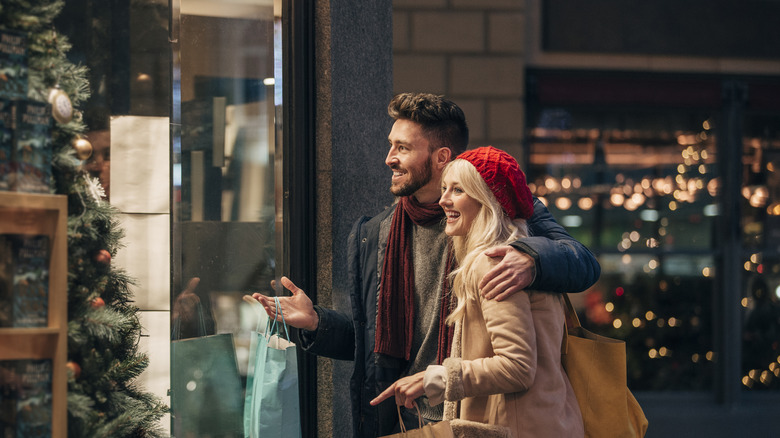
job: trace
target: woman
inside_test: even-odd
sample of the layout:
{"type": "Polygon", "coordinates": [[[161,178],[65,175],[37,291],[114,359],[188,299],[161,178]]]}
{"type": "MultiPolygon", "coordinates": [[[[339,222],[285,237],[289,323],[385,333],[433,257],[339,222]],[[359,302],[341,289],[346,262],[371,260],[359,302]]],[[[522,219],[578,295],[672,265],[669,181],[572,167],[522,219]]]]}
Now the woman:
{"type": "Polygon", "coordinates": [[[431,365],[426,371],[398,380],[371,402],[375,404],[395,395],[397,404],[412,408],[417,397],[426,394],[432,406],[445,400],[444,419],[451,420],[457,436],[556,437],[582,437],[584,433],[580,409],[560,360],[565,315],[562,298],[559,294],[531,291],[520,292],[503,301],[486,300],[479,294],[478,281],[496,262],[483,254],[487,248],[516,240],[527,234],[525,220],[533,214],[532,196],[516,161],[506,152],[488,146],[464,152],[444,169],[440,203],[447,215],[445,233],[451,237],[458,268],[452,273],[453,291],[458,303],[446,321],[456,326],[451,356],[440,365],[431,365]]]}

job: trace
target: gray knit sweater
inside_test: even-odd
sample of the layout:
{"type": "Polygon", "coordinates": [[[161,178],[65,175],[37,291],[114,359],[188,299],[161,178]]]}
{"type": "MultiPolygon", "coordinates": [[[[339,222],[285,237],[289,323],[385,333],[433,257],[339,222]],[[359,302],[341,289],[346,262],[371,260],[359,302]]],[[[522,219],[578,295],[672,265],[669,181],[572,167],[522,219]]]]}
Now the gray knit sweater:
{"type": "MultiPolygon", "coordinates": [[[[414,310],[414,331],[410,356],[411,358],[408,369],[403,372],[402,376],[411,375],[426,369],[428,365],[436,364],[438,350],[439,318],[440,301],[446,262],[445,253],[448,239],[444,231],[444,221],[428,227],[414,225],[412,234],[415,283],[414,310]]],[[[438,421],[442,418],[442,405],[430,407],[425,396],[418,403],[423,417],[429,420],[438,421]]],[[[381,224],[380,235],[386,240],[392,219],[392,215],[381,224]]],[[[379,259],[378,273],[382,273],[383,258],[379,259]]],[[[386,247],[386,241],[380,244],[386,247]]]]}

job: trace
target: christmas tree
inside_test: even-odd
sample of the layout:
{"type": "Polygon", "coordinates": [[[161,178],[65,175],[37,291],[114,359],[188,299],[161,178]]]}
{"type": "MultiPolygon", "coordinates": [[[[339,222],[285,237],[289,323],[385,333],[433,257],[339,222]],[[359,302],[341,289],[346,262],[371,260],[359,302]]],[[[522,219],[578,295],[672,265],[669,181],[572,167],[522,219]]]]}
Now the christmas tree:
{"type": "Polygon", "coordinates": [[[68,196],[68,437],[153,437],[165,435],[158,422],[168,409],[163,402],[133,382],[149,364],[147,355],[137,350],[141,329],[138,308],[133,305],[131,288],[133,281],[127,274],[110,263],[121,244],[123,233],[117,219],[117,211],[106,202],[100,182],[84,172],[83,162],[92,152],[91,143],[81,135],[88,130],[78,110],[90,94],[86,68],[69,62],[67,56],[70,46],[67,38],[57,32],[52,23],[64,5],[63,1],[39,0],[3,0],[0,4],[0,31],[23,35],[26,41],[28,86],[27,100],[51,103],[56,122],[52,124],[51,137],[53,146],[52,173],[53,192],[68,196]]]}

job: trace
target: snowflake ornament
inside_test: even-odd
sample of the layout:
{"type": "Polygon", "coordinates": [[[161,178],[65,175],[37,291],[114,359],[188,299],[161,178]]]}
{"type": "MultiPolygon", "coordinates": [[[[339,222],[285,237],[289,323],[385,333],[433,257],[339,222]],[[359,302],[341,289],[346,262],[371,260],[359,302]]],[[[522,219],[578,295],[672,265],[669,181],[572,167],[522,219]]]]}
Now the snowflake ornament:
{"type": "Polygon", "coordinates": [[[89,195],[96,201],[94,202],[100,203],[103,198],[105,198],[105,192],[98,178],[92,177],[84,173],[84,177],[86,184],[86,190],[89,195]]]}

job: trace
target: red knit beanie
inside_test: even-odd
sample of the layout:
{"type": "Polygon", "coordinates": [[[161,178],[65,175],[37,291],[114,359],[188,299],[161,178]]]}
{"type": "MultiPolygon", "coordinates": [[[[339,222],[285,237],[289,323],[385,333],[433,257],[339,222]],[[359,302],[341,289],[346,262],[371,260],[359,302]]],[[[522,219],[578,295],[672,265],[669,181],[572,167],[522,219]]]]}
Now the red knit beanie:
{"type": "Polygon", "coordinates": [[[471,163],[482,177],[503,208],[506,214],[512,219],[517,218],[529,219],[533,214],[533,201],[531,192],[526,183],[525,175],[520,169],[516,160],[507,153],[491,146],[486,146],[468,150],[459,155],[456,159],[462,159],[471,163]]]}

